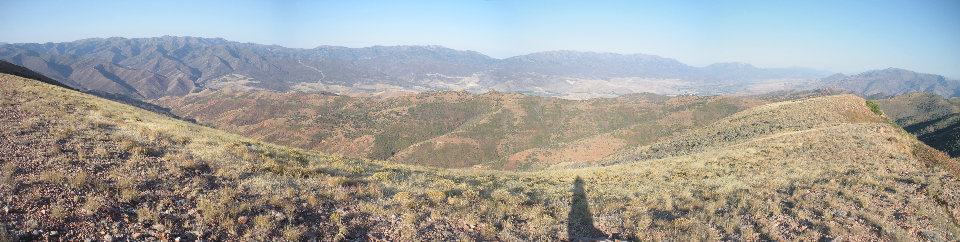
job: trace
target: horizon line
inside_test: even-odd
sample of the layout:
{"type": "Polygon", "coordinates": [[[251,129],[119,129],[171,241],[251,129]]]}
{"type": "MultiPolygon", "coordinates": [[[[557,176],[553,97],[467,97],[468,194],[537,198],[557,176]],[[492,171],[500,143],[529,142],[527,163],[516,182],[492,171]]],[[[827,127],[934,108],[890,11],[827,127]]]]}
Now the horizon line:
{"type": "Polygon", "coordinates": [[[543,53],[560,52],[571,52],[593,54],[610,54],[624,56],[648,56],[672,60],[688,66],[699,68],[705,68],[713,65],[724,64],[744,64],[761,69],[806,69],[814,71],[833,73],[824,77],[826,77],[838,74],[847,76],[890,69],[899,69],[922,74],[938,75],[950,80],[960,81],[960,78],[950,77],[940,74],[919,72],[903,68],[890,66],[885,68],[872,68],[859,72],[850,74],[829,70],[825,70],[802,66],[760,67],[748,62],[738,61],[715,62],[704,66],[694,66],[676,59],[653,54],[639,53],[621,53],[604,51],[562,49],[532,52],[503,58],[498,58],[476,50],[450,48],[444,45],[436,44],[420,44],[374,45],[359,47],[354,47],[339,45],[322,44],[312,48],[291,47],[277,44],[270,44],[251,42],[245,42],[219,37],[187,36],[188,35],[161,35],[163,36],[145,37],[125,37],[121,36],[99,37],[90,37],[58,42],[51,41],[43,42],[21,42],[17,43],[0,41],[2,43],[13,45],[22,44],[49,44],[68,43],[89,40],[97,40],[120,39],[132,40],[141,39],[154,39],[167,37],[182,38],[191,38],[215,40],[219,40],[239,44],[249,44],[265,46],[273,46],[290,49],[311,50],[320,49],[326,47],[335,47],[353,49],[360,49],[380,47],[437,47],[457,51],[476,53],[492,59],[501,60],[543,53]]]}

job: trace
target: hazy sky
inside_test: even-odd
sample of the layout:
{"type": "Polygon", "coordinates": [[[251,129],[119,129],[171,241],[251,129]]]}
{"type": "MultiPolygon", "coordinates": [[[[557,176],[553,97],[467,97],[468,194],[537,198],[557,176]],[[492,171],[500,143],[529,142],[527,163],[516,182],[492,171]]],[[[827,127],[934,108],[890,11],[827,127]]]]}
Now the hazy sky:
{"type": "Polygon", "coordinates": [[[154,37],[163,35],[217,37],[237,41],[305,48],[327,45],[362,47],[377,45],[441,45],[456,49],[473,50],[498,58],[549,50],[574,50],[604,52],[653,54],[676,59],[696,67],[719,62],[746,62],[762,67],[809,67],[852,74],[871,69],[897,67],[960,78],[960,1],[625,1],[619,2],[597,1],[339,1],[52,1],[35,0],[23,1],[0,0],[0,42],[61,42],[93,37],[154,37]]]}

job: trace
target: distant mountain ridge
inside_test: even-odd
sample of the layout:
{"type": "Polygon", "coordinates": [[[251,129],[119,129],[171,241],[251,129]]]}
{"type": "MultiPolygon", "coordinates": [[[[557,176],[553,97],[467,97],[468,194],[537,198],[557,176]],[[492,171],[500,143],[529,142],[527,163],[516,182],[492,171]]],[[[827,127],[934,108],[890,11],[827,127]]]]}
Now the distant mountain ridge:
{"type": "Polygon", "coordinates": [[[823,79],[823,86],[847,89],[861,93],[865,95],[883,94],[892,95],[899,95],[914,92],[930,92],[945,97],[955,97],[960,96],[960,82],[951,80],[939,75],[920,73],[898,68],[888,68],[886,69],[869,71],[855,75],[848,76],[838,75],[831,76],[823,79]]]}
{"type": "Polygon", "coordinates": [[[648,79],[661,82],[750,81],[767,78],[812,78],[825,76],[825,72],[806,70],[783,72],[773,69],[751,68],[751,72],[727,73],[725,69],[692,67],[672,59],[643,54],[623,55],[619,54],[567,51],[542,52],[502,59],[496,59],[476,52],[456,50],[438,46],[377,46],[362,48],[323,46],[312,49],[301,49],[228,41],[221,38],[165,37],[128,39],[124,38],[89,39],[60,43],[30,44],[13,44],[0,46],[0,59],[30,68],[74,87],[99,90],[150,99],[165,96],[181,96],[200,89],[232,87],[281,91],[290,90],[348,92],[459,90],[478,92],[493,90],[512,92],[528,92],[546,95],[561,96],[570,93],[603,94],[608,96],[645,91],[670,94],[706,92],[710,90],[687,84],[676,85],[640,83],[648,79]],[[630,84],[630,88],[622,88],[624,83],[630,84]],[[576,89],[598,89],[584,91],[576,89]],[[616,85],[608,83],[623,82],[616,85]]]}
{"type": "MultiPolygon", "coordinates": [[[[744,63],[719,63],[703,67],[690,66],[673,59],[653,55],[601,53],[572,51],[547,51],[501,59],[493,58],[474,51],[455,50],[439,46],[378,46],[359,48],[331,46],[303,49],[229,41],[221,38],[209,38],[165,36],[152,38],[98,38],[59,43],[29,44],[10,44],[0,46],[0,59],[29,68],[76,88],[105,91],[143,99],[153,99],[166,96],[181,96],[204,89],[222,89],[321,92],[355,95],[389,92],[419,92],[439,90],[462,90],[478,93],[494,90],[576,99],[607,97],[646,92],[669,95],[690,94],[751,94],[790,89],[810,89],[824,87],[848,87],[859,91],[874,92],[872,88],[861,88],[856,82],[866,77],[823,78],[832,73],[805,68],[760,68],[744,63]]],[[[938,81],[922,77],[920,84],[907,83],[898,85],[895,90],[881,88],[876,91],[926,90],[939,90],[938,94],[955,96],[958,88],[947,80],[938,81]]]]}

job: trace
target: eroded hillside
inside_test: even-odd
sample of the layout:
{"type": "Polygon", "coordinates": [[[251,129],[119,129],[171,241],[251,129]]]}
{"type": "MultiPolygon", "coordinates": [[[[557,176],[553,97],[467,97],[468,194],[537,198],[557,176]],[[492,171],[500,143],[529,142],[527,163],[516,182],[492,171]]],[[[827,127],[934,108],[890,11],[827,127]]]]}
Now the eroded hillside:
{"type": "Polygon", "coordinates": [[[624,148],[653,143],[678,131],[702,126],[734,113],[766,102],[761,100],[723,96],[703,97],[692,96],[643,98],[633,96],[611,99],[596,99],[581,101],[494,92],[478,95],[465,92],[433,92],[390,98],[361,98],[320,94],[257,92],[225,91],[206,91],[179,98],[167,97],[155,103],[172,108],[174,113],[195,119],[218,128],[268,142],[352,156],[439,167],[480,167],[493,169],[520,170],[542,169],[558,163],[602,160],[624,148]]]}
{"type": "Polygon", "coordinates": [[[688,134],[650,146],[663,147],[694,143],[695,152],[682,151],[608,166],[534,172],[486,171],[429,168],[324,154],[255,141],[43,83],[0,74],[0,154],[3,236],[24,239],[164,239],[265,240],[272,236],[295,240],[526,240],[558,240],[611,237],[644,240],[956,240],[960,234],[956,219],[960,214],[958,164],[872,113],[863,99],[848,95],[823,97],[756,107],[723,119],[703,131],[691,130],[684,134],[706,133],[706,141],[695,142],[688,134]]]}

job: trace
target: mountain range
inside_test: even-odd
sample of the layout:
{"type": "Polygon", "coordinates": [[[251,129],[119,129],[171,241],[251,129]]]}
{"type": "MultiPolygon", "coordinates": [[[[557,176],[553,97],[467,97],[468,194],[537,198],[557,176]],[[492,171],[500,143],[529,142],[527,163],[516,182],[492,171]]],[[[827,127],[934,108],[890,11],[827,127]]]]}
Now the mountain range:
{"type": "Polygon", "coordinates": [[[873,71],[853,76],[833,75],[827,72],[804,68],[758,68],[745,63],[720,63],[702,67],[694,67],[672,59],[652,55],[557,51],[541,52],[501,59],[493,58],[476,52],[456,50],[438,46],[378,46],[362,48],[323,46],[312,49],[304,49],[236,42],[215,38],[179,37],[165,36],[153,38],[99,38],[60,43],[19,43],[0,46],[0,59],[26,67],[76,88],[111,92],[141,99],[153,99],[166,96],[180,96],[206,89],[221,89],[326,92],[359,96],[440,90],[462,90],[478,93],[494,90],[578,99],[598,97],[613,97],[629,93],[647,92],[670,95],[685,94],[738,94],[759,93],[787,89],[808,89],[826,87],[840,87],[866,93],[884,93],[893,95],[911,91],[932,91],[945,96],[958,96],[958,83],[939,76],[894,69],[873,71]]]}

